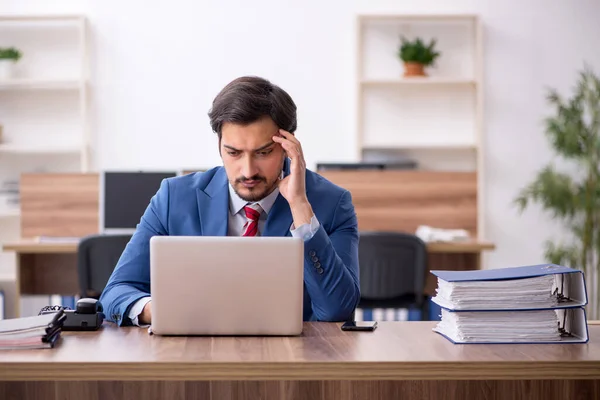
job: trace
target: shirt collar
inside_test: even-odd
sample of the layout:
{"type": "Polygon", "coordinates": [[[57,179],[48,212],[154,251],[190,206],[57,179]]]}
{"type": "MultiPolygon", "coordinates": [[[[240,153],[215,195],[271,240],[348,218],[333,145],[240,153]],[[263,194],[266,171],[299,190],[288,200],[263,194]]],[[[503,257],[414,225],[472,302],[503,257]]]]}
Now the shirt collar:
{"type": "MultiPolygon", "coordinates": [[[[240,198],[230,184],[228,184],[229,188],[229,210],[232,215],[236,215],[245,206],[250,203],[240,198]]],[[[276,187],[270,194],[261,200],[257,202],[249,204],[259,204],[262,209],[267,215],[275,202],[279,193],[279,189],[276,187]]]]}

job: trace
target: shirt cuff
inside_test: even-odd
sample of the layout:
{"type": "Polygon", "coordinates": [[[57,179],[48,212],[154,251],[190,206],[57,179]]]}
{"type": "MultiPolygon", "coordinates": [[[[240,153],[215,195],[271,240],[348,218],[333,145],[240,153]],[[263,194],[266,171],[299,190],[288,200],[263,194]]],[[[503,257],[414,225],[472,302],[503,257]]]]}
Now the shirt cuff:
{"type": "Polygon", "coordinates": [[[293,223],[290,229],[292,236],[297,238],[298,237],[303,239],[303,241],[307,241],[311,239],[315,234],[318,230],[321,225],[314,214],[311,218],[310,224],[304,224],[295,229],[293,223]]]}
{"type": "Polygon", "coordinates": [[[133,325],[140,326],[138,318],[139,316],[142,312],[147,303],[151,301],[151,297],[147,296],[149,297],[144,297],[138,300],[131,308],[128,316],[132,322],[133,325]]]}

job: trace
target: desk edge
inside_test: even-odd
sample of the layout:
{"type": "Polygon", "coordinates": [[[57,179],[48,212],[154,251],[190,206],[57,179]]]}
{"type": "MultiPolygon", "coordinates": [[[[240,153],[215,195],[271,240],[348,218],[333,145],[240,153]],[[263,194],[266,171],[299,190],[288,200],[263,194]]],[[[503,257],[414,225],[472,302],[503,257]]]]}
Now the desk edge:
{"type": "Polygon", "coordinates": [[[554,361],[534,361],[530,362],[297,362],[245,362],[218,363],[208,362],[199,363],[189,362],[6,362],[0,364],[0,381],[42,381],[59,380],[64,381],[83,380],[94,381],[105,380],[128,381],[145,380],[168,381],[203,380],[382,380],[531,380],[554,379],[600,379],[600,361],[583,361],[565,362],[558,364],[554,361]]]}

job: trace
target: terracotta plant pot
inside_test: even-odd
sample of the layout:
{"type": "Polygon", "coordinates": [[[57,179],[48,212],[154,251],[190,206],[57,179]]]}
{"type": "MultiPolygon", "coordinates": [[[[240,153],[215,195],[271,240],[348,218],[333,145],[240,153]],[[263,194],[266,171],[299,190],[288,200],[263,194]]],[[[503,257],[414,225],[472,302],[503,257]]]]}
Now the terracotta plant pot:
{"type": "Polygon", "coordinates": [[[405,62],[404,64],[405,70],[404,75],[405,77],[418,76],[426,76],[426,74],[424,70],[424,65],[419,63],[411,62],[405,62]]]}

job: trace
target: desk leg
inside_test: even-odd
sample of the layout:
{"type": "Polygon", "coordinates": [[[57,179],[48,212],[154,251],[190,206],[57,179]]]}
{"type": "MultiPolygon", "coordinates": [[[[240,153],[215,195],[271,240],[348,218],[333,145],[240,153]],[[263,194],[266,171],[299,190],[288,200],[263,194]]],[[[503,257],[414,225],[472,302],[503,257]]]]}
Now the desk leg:
{"type": "Polygon", "coordinates": [[[134,382],[92,381],[0,382],[0,398],[61,400],[98,399],[141,399],[146,400],[163,399],[244,400],[265,399],[348,400],[404,398],[403,394],[416,399],[439,399],[456,400],[460,399],[537,400],[592,399],[600,392],[600,380],[567,380],[445,381],[399,381],[387,380],[385,381],[212,381],[138,381],[134,382]]]}
{"type": "Polygon", "coordinates": [[[473,255],[475,259],[474,261],[476,266],[476,269],[482,269],[482,253],[475,253],[473,255]]]}

